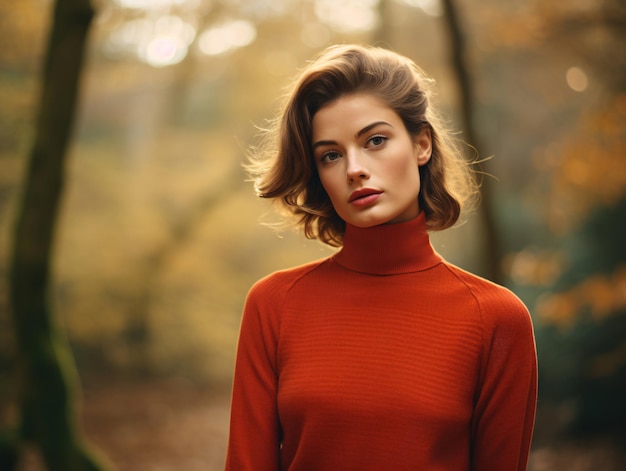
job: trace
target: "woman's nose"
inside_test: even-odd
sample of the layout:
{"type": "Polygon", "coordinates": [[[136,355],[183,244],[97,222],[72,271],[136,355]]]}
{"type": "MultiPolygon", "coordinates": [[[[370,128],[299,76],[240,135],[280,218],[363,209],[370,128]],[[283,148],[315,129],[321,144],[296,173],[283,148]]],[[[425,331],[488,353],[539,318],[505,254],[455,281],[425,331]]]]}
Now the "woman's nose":
{"type": "Polygon", "coordinates": [[[351,151],[347,153],[347,167],[346,171],[348,180],[353,181],[360,179],[368,179],[370,175],[369,171],[367,169],[363,158],[358,151],[351,151]]]}

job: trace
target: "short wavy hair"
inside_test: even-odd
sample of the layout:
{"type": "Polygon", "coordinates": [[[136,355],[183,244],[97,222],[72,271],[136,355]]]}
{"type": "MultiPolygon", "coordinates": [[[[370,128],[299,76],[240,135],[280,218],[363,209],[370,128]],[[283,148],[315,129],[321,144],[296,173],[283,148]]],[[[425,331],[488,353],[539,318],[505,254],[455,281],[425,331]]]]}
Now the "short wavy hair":
{"type": "Polygon", "coordinates": [[[421,186],[418,198],[420,209],[425,212],[429,230],[442,230],[456,224],[463,207],[477,196],[477,188],[467,160],[445,127],[443,121],[430,105],[430,87],[433,82],[408,58],[383,48],[357,45],[341,45],[328,48],[315,57],[300,73],[289,89],[281,110],[269,129],[265,129],[260,147],[253,149],[248,170],[255,183],[257,196],[273,199],[302,227],[307,238],[320,240],[332,246],[342,246],[345,223],[335,211],[321,183],[313,157],[312,144],[312,120],[318,110],[342,96],[358,93],[369,93],[381,99],[398,114],[410,135],[415,138],[423,128],[430,128],[432,140],[432,154],[427,164],[419,167],[421,186]]]}

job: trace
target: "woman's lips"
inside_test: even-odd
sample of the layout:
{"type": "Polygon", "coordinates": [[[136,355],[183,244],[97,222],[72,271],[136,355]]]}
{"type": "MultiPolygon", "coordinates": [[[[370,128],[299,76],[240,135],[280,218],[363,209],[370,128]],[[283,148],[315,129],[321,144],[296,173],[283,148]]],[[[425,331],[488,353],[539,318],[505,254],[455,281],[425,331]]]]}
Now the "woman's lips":
{"type": "Polygon", "coordinates": [[[382,193],[382,191],[370,189],[365,189],[361,190],[358,190],[352,193],[348,202],[356,206],[367,206],[373,204],[379,197],[382,193]]]}

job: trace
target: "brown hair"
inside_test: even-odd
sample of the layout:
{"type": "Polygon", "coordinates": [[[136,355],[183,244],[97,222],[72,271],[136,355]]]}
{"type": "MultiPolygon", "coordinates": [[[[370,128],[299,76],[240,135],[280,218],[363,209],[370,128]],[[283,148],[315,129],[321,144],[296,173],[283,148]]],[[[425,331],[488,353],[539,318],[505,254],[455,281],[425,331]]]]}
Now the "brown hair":
{"type": "Polygon", "coordinates": [[[281,112],[271,128],[267,130],[261,149],[254,155],[248,168],[254,180],[257,193],[260,197],[274,199],[302,225],[306,237],[319,240],[333,246],[341,246],[346,224],[336,213],[319,179],[312,153],[312,118],[320,108],[344,95],[356,93],[371,93],[381,99],[400,116],[409,134],[416,137],[424,127],[430,128],[432,139],[432,155],[428,163],[420,167],[421,188],[418,196],[420,208],[425,212],[428,226],[431,230],[442,230],[454,225],[459,218],[462,206],[476,194],[476,187],[467,163],[445,128],[441,119],[429,105],[429,86],[432,81],[409,59],[391,51],[371,46],[344,45],[327,48],[304,68],[288,93],[281,112]]]}

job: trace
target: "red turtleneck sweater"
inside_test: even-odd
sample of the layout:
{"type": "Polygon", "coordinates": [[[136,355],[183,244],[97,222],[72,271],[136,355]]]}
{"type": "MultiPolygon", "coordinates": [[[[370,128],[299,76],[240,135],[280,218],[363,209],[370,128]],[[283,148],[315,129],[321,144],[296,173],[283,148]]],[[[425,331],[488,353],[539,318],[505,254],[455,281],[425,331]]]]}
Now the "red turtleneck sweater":
{"type": "Polygon", "coordinates": [[[226,469],[230,471],[409,471],[525,471],[532,434],[536,400],[536,356],[531,320],[525,307],[510,291],[448,264],[431,247],[423,215],[409,222],[364,229],[347,226],[343,248],[330,258],[273,274],[259,281],[249,293],[241,326],[232,399],[230,436],[226,469]]]}

